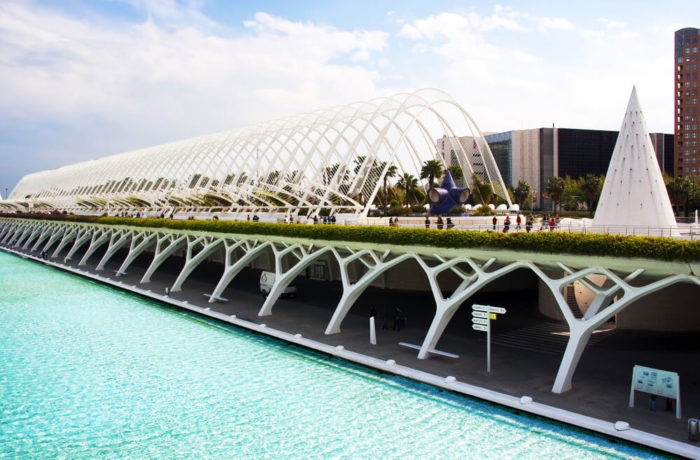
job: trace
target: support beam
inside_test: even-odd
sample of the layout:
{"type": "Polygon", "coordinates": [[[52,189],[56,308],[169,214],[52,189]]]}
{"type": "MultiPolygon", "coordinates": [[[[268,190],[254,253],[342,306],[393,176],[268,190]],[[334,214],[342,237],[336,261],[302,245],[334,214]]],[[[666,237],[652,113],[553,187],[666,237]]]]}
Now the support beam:
{"type": "Polygon", "coordinates": [[[85,265],[93,253],[107,241],[110,237],[113,232],[114,231],[105,229],[101,231],[96,231],[93,235],[89,246],[83,257],[78,264],[80,266],[85,265]]]}
{"type": "Polygon", "coordinates": [[[171,288],[172,292],[180,291],[183,283],[196,267],[200,264],[223,243],[223,239],[217,239],[200,237],[187,242],[187,246],[186,261],[184,266],[171,288]],[[198,254],[193,255],[193,249],[200,243],[204,244],[204,246],[198,254]]]}
{"type": "Polygon", "coordinates": [[[133,235],[133,231],[121,231],[117,232],[113,232],[111,236],[107,251],[97,265],[95,270],[99,271],[103,270],[105,265],[117,251],[127,243],[131,239],[133,235]]]}
{"type": "Polygon", "coordinates": [[[118,276],[126,274],[126,271],[133,261],[144,251],[153,244],[155,244],[158,237],[158,233],[138,233],[132,232],[132,236],[131,240],[129,253],[118,270],[116,274],[118,276]]]}
{"type": "Polygon", "coordinates": [[[187,237],[174,234],[168,234],[162,237],[159,237],[156,246],[154,257],[146,272],[139,283],[149,283],[150,279],[153,274],[161,264],[177,250],[183,247],[187,242],[187,237]]]}
{"type": "Polygon", "coordinates": [[[326,336],[337,333],[341,331],[340,327],[350,309],[359,297],[375,279],[391,268],[412,257],[414,257],[413,254],[402,254],[395,258],[388,261],[383,261],[390,255],[389,250],[380,258],[373,251],[365,250],[355,253],[348,257],[342,258],[335,249],[334,253],[339,262],[341,273],[341,279],[343,286],[343,293],[341,298],[325,331],[326,336]],[[350,283],[348,271],[349,264],[359,259],[365,255],[370,255],[374,262],[374,266],[368,267],[368,271],[355,283],[350,283]]]}
{"type": "Polygon", "coordinates": [[[261,244],[256,240],[251,243],[244,240],[230,244],[226,241],[226,260],[224,273],[210,296],[209,303],[215,302],[217,298],[220,298],[226,288],[230,283],[246,265],[259,256],[267,247],[271,246],[271,242],[265,242],[261,244]],[[232,258],[235,250],[241,248],[246,251],[245,255],[239,259],[234,263],[232,258]]]}
{"type": "Polygon", "coordinates": [[[55,225],[48,225],[43,228],[41,233],[30,250],[32,252],[36,251],[40,246],[57,228],[55,225]]]}
{"type": "MultiPolygon", "coordinates": [[[[298,246],[303,255],[296,264],[284,273],[281,270],[281,257],[276,262],[276,276],[275,281],[259,313],[258,316],[266,316],[271,315],[272,309],[274,305],[284,291],[295,278],[310,264],[323,255],[331,252],[332,247],[325,247],[312,252],[303,248],[303,246],[298,246]]],[[[293,250],[292,246],[287,250],[293,250]]]]}
{"type": "Polygon", "coordinates": [[[63,235],[59,244],[54,252],[51,257],[53,258],[58,256],[58,255],[68,243],[75,239],[78,230],[74,227],[67,227],[65,232],[63,235]]]}
{"type": "Polygon", "coordinates": [[[79,249],[86,242],[91,238],[96,229],[92,228],[84,228],[79,230],[75,241],[72,247],[64,259],[66,262],[72,259],[72,257],[79,249]]]}

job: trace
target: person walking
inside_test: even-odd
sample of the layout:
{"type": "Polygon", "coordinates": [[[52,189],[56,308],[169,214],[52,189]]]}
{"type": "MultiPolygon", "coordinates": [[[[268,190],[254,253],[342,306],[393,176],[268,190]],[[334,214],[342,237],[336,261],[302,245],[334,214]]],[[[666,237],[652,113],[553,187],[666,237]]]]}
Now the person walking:
{"type": "Polygon", "coordinates": [[[526,225],[525,223],[526,232],[529,233],[531,232],[533,225],[533,223],[532,216],[528,216],[526,219],[526,225]]]}
{"type": "Polygon", "coordinates": [[[425,226],[426,229],[430,228],[430,220],[428,216],[427,215],[424,222],[425,226]]]}
{"type": "Polygon", "coordinates": [[[516,220],[516,230],[521,230],[521,225],[522,221],[521,216],[518,212],[516,220]]]}
{"type": "Polygon", "coordinates": [[[497,224],[497,218],[495,215],[492,220],[493,228],[494,232],[496,230],[497,224]]]}
{"type": "Polygon", "coordinates": [[[453,222],[452,221],[451,217],[447,217],[446,227],[448,231],[449,230],[451,229],[455,226],[453,222]]]}
{"type": "Polygon", "coordinates": [[[437,221],[437,228],[438,230],[442,230],[444,226],[444,223],[441,216],[438,216],[437,221]]]}
{"type": "Polygon", "coordinates": [[[508,233],[510,225],[510,219],[507,215],[504,221],[504,227],[503,231],[504,233],[508,233]]]}

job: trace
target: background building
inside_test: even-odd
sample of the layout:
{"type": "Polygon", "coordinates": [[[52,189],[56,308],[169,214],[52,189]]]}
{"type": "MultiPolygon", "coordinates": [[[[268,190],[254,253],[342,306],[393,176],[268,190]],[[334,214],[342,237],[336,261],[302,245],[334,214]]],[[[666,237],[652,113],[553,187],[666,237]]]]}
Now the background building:
{"type": "MultiPolygon", "coordinates": [[[[485,137],[507,187],[515,188],[520,180],[527,182],[535,192],[535,206],[540,207],[549,207],[551,202],[542,198],[542,192],[549,177],[553,176],[578,178],[590,173],[597,175],[606,174],[618,136],[618,131],[589,130],[562,128],[535,128],[537,129],[517,130],[485,135],[485,137]]],[[[673,171],[673,135],[661,133],[651,133],[650,138],[656,152],[658,162],[662,171],[672,175],[673,171]]]]}
{"type": "Polygon", "coordinates": [[[698,50],[700,39],[700,30],[696,28],[684,28],[675,32],[675,78],[676,82],[675,97],[676,119],[674,125],[675,141],[675,159],[674,176],[680,177],[691,176],[700,177],[700,159],[698,143],[700,135],[698,128],[700,113],[698,101],[698,50]]]}

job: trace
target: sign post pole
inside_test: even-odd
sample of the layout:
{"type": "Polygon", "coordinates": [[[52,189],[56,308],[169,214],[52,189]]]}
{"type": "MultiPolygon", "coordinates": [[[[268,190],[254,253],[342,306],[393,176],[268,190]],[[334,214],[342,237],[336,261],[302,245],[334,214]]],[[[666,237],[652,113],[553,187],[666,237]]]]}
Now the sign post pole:
{"type": "Polygon", "coordinates": [[[505,314],[506,312],[505,308],[483,305],[473,304],[472,309],[472,329],[479,331],[486,332],[487,336],[487,373],[490,373],[491,367],[491,320],[497,320],[497,314],[505,314]]]}
{"type": "Polygon", "coordinates": [[[487,324],[487,373],[490,373],[491,367],[491,326],[490,328],[491,321],[489,320],[487,324]]]}

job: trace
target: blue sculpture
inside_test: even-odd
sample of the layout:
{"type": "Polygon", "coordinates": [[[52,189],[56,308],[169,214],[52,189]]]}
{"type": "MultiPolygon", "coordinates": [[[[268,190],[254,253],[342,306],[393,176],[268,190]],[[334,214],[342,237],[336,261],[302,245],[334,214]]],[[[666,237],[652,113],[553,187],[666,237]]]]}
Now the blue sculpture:
{"type": "Polygon", "coordinates": [[[447,215],[453,207],[462,205],[468,200],[470,193],[470,189],[456,187],[453,179],[448,169],[445,173],[442,183],[440,187],[431,187],[428,191],[428,199],[430,203],[430,215],[447,215]]]}

